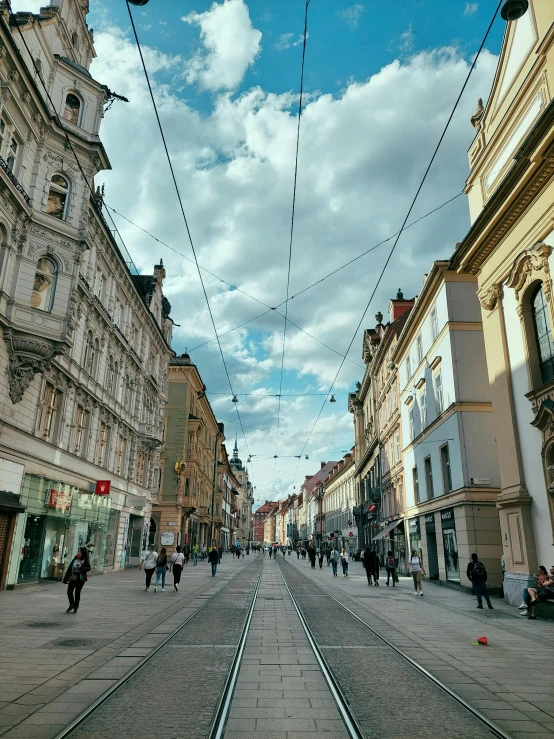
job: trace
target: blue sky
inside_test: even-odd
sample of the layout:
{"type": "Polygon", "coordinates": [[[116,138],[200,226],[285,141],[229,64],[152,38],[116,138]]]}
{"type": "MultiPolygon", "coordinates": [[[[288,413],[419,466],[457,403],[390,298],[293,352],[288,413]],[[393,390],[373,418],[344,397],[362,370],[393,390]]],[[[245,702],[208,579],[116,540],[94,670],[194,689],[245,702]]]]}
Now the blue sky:
{"type": "MultiPolygon", "coordinates": [[[[376,1],[310,0],[305,80],[306,99],[301,134],[290,293],[294,294],[393,233],[400,225],[491,17],[492,3],[425,0],[376,1]]],[[[273,307],[285,298],[304,9],[303,0],[151,0],[145,8],[133,8],[200,263],[250,295],[273,307]]],[[[276,437],[278,393],[284,321],[273,312],[221,338],[234,393],[252,393],[239,404],[245,435],[240,428],[217,345],[213,340],[213,330],[194,265],[149,238],[134,226],[114,216],[135,263],[145,273],[162,257],[167,271],[165,288],[176,324],[173,347],[179,353],[204,343],[190,354],[202,373],[216,417],[225,421],[227,438],[238,432],[242,456],[255,455],[251,468],[258,500],[285,496],[324,460],[339,459],[353,443],[352,417],[347,410],[347,393],[362,376],[361,338],[358,334],[334,390],[337,404],[326,403],[318,425],[312,427],[324,398],[311,396],[281,399],[280,436],[276,437]],[[311,431],[305,451],[311,460],[295,461],[311,431]]],[[[97,57],[90,70],[96,79],[129,98],[130,104],[116,103],[105,117],[100,132],[113,168],[96,176],[97,184],[105,183],[107,203],[190,259],[191,253],[169,175],[123,0],[91,0],[88,24],[94,28],[97,57]]],[[[345,353],[390,247],[390,242],[289,303],[289,318],[340,354],[345,353]]],[[[470,224],[465,195],[405,232],[361,328],[374,326],[377,311],[387,312],[388,301],[400,286],[408,297],[417,294],[433,259],[447,258],[470,224]]],[[[475,133],[469,122],[478,98],[489,94],[505,24],[498,18],[413,214],[415,219],[462,191],[468,173],[467,150],[475,133]]],[[[341,357],[289,324],[287,331],[283,393],[326,392],[336,374],[341,357]]],[[[265,311],[261,304],[205,274],[206,287],[218,329],[223,332],[265,311]]],[[[36,9],[39,0],[14,0],[15,9],[36,9]]]]}

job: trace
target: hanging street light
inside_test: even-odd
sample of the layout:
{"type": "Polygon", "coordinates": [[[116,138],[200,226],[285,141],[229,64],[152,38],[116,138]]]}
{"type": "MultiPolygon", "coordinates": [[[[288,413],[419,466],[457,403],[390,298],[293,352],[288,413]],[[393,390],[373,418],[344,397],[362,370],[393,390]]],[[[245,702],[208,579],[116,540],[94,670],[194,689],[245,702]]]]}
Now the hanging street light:
{"type": "Polygon", "coordinates": [[[507,21],[515,21],[522,17],[527,12],[529,4],[528,0],[505,0],[500,12],[503,19],[507,21]]]}

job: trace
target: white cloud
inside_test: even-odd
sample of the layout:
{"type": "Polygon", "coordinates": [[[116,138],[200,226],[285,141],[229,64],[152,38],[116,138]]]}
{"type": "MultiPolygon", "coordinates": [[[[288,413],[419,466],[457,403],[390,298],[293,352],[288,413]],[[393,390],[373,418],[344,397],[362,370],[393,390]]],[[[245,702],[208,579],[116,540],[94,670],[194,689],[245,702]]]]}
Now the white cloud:
{"type": "Polygon", "coordinates": [[[411,22],[406,31],[400,34],[398,42],[398,50],[403,53],[408,53],[412,51],[414,47],[414,32],[411,22]]]}
{"type": "Polygon", "coordinates": [[[346,23],[351,29],[356,29],[358,25],[360,19],[362,15],[365,11],[365,6],[359,3],[357,3],[344,9],[338,12],[338,14],[346,23]]]}
{"type": "Polygon", "coordinates": [[[478,3],[466,3],[464,11],[464,16],[471,16],[475,14],[477,12],[478,8],[478,3]]]}
{"type": "MultiPolygon", "coordinates": [[[[278,41],[274,44],[273,48],[279,51],[283,51],[293,47],[299,46],[303,44],[303,34],[298,35],[295,40],[295,34],[291,33],[285,33],[280,35],[278,41]]],[[[307,33],[305,38],[309,38],[309,34],[307,33]]]]}
{"type": "Polygon", "coordinates": [[[185,77],[189,84],[198,83],[201,88],[212,91],[236,89],[240,84],[249,66],[253,64],[261,49],[261,32],[254,28],[251,21],[248,8],[243,0],[223,0],[223,3],[214,2],[210,9],[203,13],[192,12],[181,19],[185,22],[200,27],[200,38],[203,46],[186,65],[185,77]]]}
{"type": "MultiPolygon", "coordinates": [[[[306,104],[302,123],[291,277],[291,295],[398,230],[469,66],[455,49],[442,49],[395,61],[367,80],[350,82],[339,94],[313,94],[306,104]]],[[[225,92],[215,96],[213,110],[201,114],[181,98],[183,58],[165,55],[145,46],[144,50],[200,263],[272,307],[284,299],[296,134],[297,93],[276,94],[255,86],[237,97],[225,92]]],[[[97,185],[106,182],[106,201],[185,255],[191,256],[134,46],[122,33],[112,30],[96,33],[97,58],[92,66],[93,77],[131,99],[129,104],[116,104],[104,118],[101,133],[114,169],[96,177],[97,185]]],[[[273,312],[220,339],[235,391],[242,394],[260,386],[264,391],[239,403],[251,454],[272,457],[275,452],[276,402],[266,395],[278,392],[283,320],[273,312]]],[[[319,459],[339,459],[352,442],[352,418],[346,411],[346,395],[337,395],[337,405],[327,404],[306,450],[310,457],[294,476],[297,460],[282,457],[299,454],[324,398],[283,398],[281,418],[281,436],[276,476],[269,461],[254,468],[258,495],[270,498],[274,480],[278,497],[318,467],[319,459]]],[[[289,303],[289,318],[335,349],[344,353],[390,247],[391,242],[289,303]]],[[[374,315],[400,287],[408,297],[417,293],[433,259],[448,257],[469,226],[467,204],[464,197],[404,233],[362,328],[375,326],[374,315]]],[[[167,269],[166,289],[176,323],[174,347],[178,353],[214,338],[195,266],[115,217],[138,268],[148,272],[161,256],[167,269]]],[[[469,122],[476,98],[490,87],[497,58],[483,52],[413,214],[414,219],[461,191],[468,173],[467,148],[474,132],[469,122]]],[[[284,392],[325,391],[336,374],[341,358],[290,326],[286,338],[284,392]]],[[[216,342],[192,352],[219,418],[226,419],[227,438],[234,435],[236,417],[216,342]]],[[[263,312],[264,307],[206,274],[205,282],[218,329],[222,332],[263,312]]],[[[364,371],[347,362],[337,382],[336,393],[346,392],[364,371]]],[[[350,356],[361,362],[361,340],[357,336],[350,356]]],[[[244,459],[247,455],[239,427],[239,443],[244,459]]]]}

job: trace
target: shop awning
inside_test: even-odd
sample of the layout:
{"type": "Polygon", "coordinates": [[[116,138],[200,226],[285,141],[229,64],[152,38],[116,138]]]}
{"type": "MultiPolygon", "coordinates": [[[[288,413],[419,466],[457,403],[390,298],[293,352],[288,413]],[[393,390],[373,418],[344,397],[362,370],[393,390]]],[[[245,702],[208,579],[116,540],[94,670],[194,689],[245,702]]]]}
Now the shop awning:
{"type": "Polygon", "coordinates": [[[403,519],[398,519],[388,524],[380,533],[373,537],[373,541],[381,539],[385,536],[396,527],[400,524],[403,523],[403,519]]]}
{"type": "Polygon", "coordinates": [[[6,510],[12,513],[20,513],[25,511],[27,509],[25,507],[20,505],[19,499],[19,495],[11,492],[4,491],[0,491],[0,509],[6,510]]]}

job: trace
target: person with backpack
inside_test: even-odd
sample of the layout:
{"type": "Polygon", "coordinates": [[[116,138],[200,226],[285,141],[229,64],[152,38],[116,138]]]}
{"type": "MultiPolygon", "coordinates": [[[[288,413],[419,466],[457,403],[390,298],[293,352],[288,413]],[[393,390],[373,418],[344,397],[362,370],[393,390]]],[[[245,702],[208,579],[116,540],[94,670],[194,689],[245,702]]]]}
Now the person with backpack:
{"type": "Polygon", "coordinates": [[[413,579],[414,587],[416,596],[418,595],[423,596],[422,583],[422,574],[425,574],[423,563],[419,557],[417,549],[413,549],[411,555],[409,562],[409,569],[413,579]]]}
{"type": "Polygon", "coordinates": [[[337,550],[338,549],[333,549],[330,554],[330,559],[332,567],[333,575],[334,577],[338,576],[337,572],[339,560],[339,554],[337,550]]]}
{"type": "Polygon", "coordinates": [[[389,586],[389,581],[392,580],[392,586],[395,587],[396,579],[396,565],[393,552],[388,550],[385,564],[387,576],[386,585],[389,586]]]}
{"type": "Polygon", "coordinates": [[[152,577],[156,568],[157,558],[158,560],[158,554],[155,550],[154,546],[150,544],[148,553],[144,556],[138,569],[144,568],[145,576],[146,576],[145,591],[148,592],[150,587],[152,577]]]}
{"type": "Polygon", "coordinates": [[[174,589],[176,593],[178,590],[178,586],[180,582],[182,572],[185,559],[184,555],[181,551],[181,547],[178,545],[176,548],[176,552],[172,555],[171,560],[172,571],[174,579],[174,589]]]}
{"type": "Polygon", "coordinates": [[[479,561],[477,553],[472,553],[471,560],[468,564],[466,573],[467,577],[471,582],[473,587],[474,592],[477,598],[478,604],[477,608],[483,609],[482,599],[484,595],[489,609],[493,609],[486,583],[487,579],[487,572],[485,567],[482,562],[479,561]]]}

